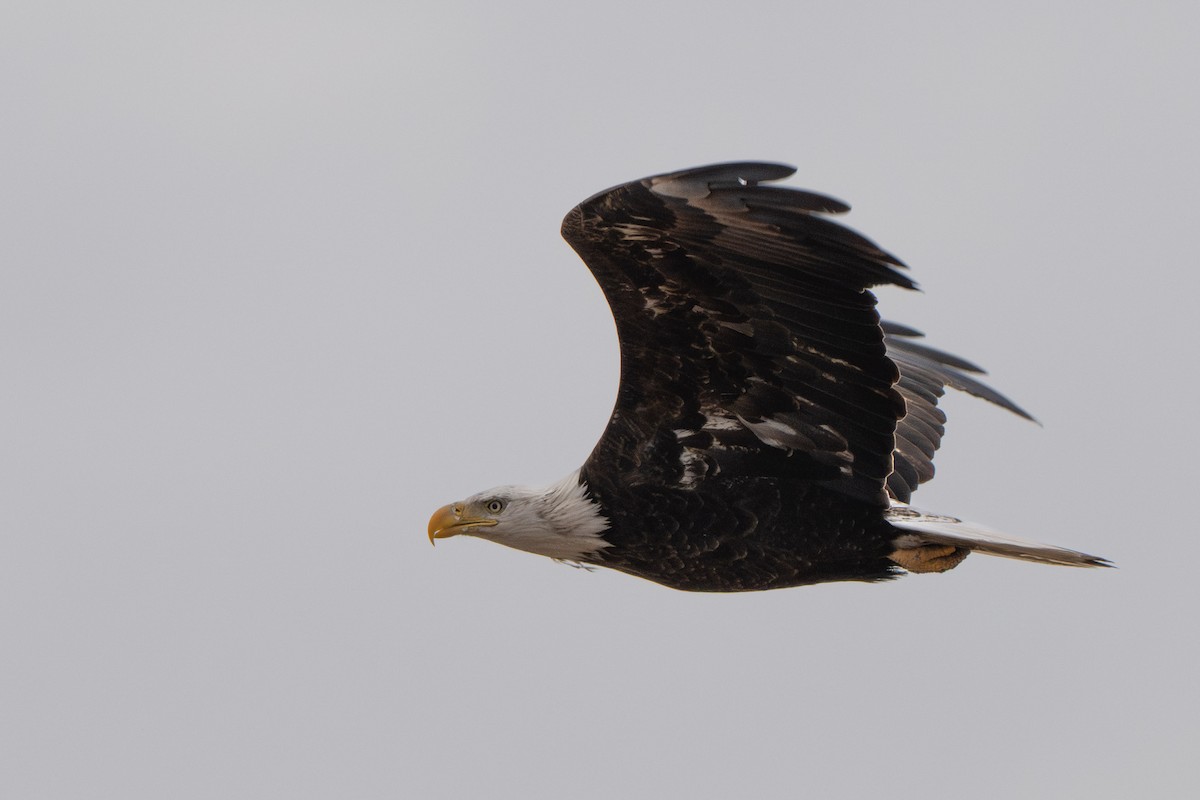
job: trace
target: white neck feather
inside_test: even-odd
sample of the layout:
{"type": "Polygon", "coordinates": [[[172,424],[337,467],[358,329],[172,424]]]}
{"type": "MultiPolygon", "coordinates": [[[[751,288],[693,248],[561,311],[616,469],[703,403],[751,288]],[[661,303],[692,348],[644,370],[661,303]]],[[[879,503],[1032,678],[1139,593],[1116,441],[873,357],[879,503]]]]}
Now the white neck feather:
{"type": "Polygon", "coordinates": [[[579,482],[580,470],[575,470],[560,481],[547,487],[545,494],[547,505],[545,513],[547,518],[554,522],[559,528],[569,530],[572,535],[590,537],[596,537],[609,527],[609,522],[600,512],[599,504],[589,498],[587,494],[587,487],[579,482]]]}
{"type": "Polygon", "coordinates": [[[559,481],[547,487],[541,496],[540,515],[549,525],[548,535],[527,543],[539,547],[533,551],[554,558],[566,560],[579,560],[611,545],[602,537],[603,532],[609,528],[610,523],[601,513],[599,504],[588,497],[586,486],[579,482],[579,470],[575,470],[559,481]]]}

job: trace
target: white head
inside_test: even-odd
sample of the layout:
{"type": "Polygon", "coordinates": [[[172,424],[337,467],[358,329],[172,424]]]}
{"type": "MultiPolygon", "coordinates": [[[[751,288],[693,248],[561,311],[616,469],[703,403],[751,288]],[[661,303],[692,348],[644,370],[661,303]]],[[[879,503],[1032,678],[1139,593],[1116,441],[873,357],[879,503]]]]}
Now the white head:
{"type": "Polygon", "coordinates": [[[544,488],[502,486],[476,494],[462,501],[442,507],[431,518],[428,531],[431,542],[461,534],[474,536],[525,551],[557,559],[581,561],[609,545],[601,535],[610,526],[599,505],[588,497],[586,487],[579,482],[579,472],[575,471],[561,481],[544,488]]]}

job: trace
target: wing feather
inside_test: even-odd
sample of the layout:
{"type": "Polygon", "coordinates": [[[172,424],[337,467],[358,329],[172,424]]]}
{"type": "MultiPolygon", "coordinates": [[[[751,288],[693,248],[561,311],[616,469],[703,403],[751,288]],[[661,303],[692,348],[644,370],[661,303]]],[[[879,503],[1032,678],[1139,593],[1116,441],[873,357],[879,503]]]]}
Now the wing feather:
{"type": "Polygon", "coordinates": [[[1027,418],[1029,414],[970,375],[983,372],[972,363],[915,341],[922,334],[909,327],[879,320],[871,287],[888,284],[914,289],[899,260],[868,239],[822,215],[845,212],[850,207],[830,196],[762,183],[791,176],[795,169],[781,164],[744,162],[714,165],[642,179],[598,193],[572,210],[563,221],[562,235],[581,256],[603,290],[613,312],[621,348],[621,381],[611,421],[583,468],[582,477],[597,492],[639,485],[694,487],[715,475],[777,476],[809,481],[884,508],[892,498],[906,502],[919,484],[933,478],[933,458],[944,434],[945,414],[936,406],[947,386],[968,392],[1027,418]]]}
{"type": "Polygon", "coordinates": [[[702,456],[707,476],[723,473],[787,476],[818,481],[832,489],[884,507],[888,502],[884,484],[891,470],[896,423],[904,411],[904,399],[893,386],[899,373],[887,355],[870,287],[888,283],[912,288],[898,261],[865,238],[816,214],[846,210],[845,203],[808,192],[757,184],[792,174],[792,168],[768,164],[727,164],[653,177],[619,186],[590,198],[565,217],[562,234],[592,270],[613,311],[621,346],[621,383],[612,420],[583,469],[590,486],[605,481],[622,485],[653,483],[676,487],[697,479],[687,469],[702,456]],[[702,454],[686,437],[706,432],[702,454]]]}
{"type": "Polygon", "coordinates": [[[1003,395],[969,376],[967,372],[982,374],[983,370],[971,362],[912,340],[922,337],[920,331],[885,320],[882,324],[889,356],[899,367],[900,379],[896,387],[905,400],[907,408],[904,416],[898,421],[894,457],[895,469],[888,479],[888,492],[894,499],[907,503],[918,486],[934,478],[933,458],[944,436],[946,416],[937,405],[947,386],[972,394],[1002,407],[1020,416],[1033,420],[1029,414],[1003,395]]]}

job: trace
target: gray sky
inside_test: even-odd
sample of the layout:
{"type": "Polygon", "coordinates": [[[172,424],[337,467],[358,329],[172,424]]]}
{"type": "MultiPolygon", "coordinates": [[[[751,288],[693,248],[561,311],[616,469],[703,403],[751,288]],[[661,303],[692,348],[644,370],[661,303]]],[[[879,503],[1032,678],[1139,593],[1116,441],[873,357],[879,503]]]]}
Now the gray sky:
{"type": "Polygon", "coordinates": [[[960,3],[593,5],[583,14],[561,4],[271,3],[14,3],[0,23],[0,204],[0,364],[6,377],[0,399],[0,795],[19,798],[726,797],[766,796],[952,798],[1187,796],[1197,790],[1198,728],[1194,421],[1199,109],[1196,4],[1007,3],[985,12],[960,3]],[[949,574],[732,596],[683,594],[612,572],[588,573],[466,538],[430,548],[423,526],[435,507],[500,482],[549,482],[581,464],[604,425],[616,391],[617,341],[599,289],[556,232],[563,213],[597,189],[655,172],[729,159],[783,160],[799,167],[793,182],[854,203],[847,222],[909,262],[925,293],[883,292],[884,315],[926,330],[931,342],[989,366],[993,383],[1040,417],[1042,429],[968,398],[954,398],[937,480],[917,493],[918,505],[1114,559],[1120,570],[1067,570],[975,557],[949,574]]]}

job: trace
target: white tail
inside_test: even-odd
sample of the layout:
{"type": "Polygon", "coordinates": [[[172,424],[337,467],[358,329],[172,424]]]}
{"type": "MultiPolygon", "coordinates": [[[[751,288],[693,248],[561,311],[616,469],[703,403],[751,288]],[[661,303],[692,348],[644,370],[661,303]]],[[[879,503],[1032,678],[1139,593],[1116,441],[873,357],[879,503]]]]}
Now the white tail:
{"type": "Polygon", "coordinates": [[[884,516],[894,527],[910,532],[897,537],[893,544],[900,549],[916,548],[933,543],[967,548],[974,552],[1047,564],[1082,567],[1113,567],[1107,559],[1072,550],[1010,537],[982,526],[953,517],[924,512],[894,500],[884,516]]]}

